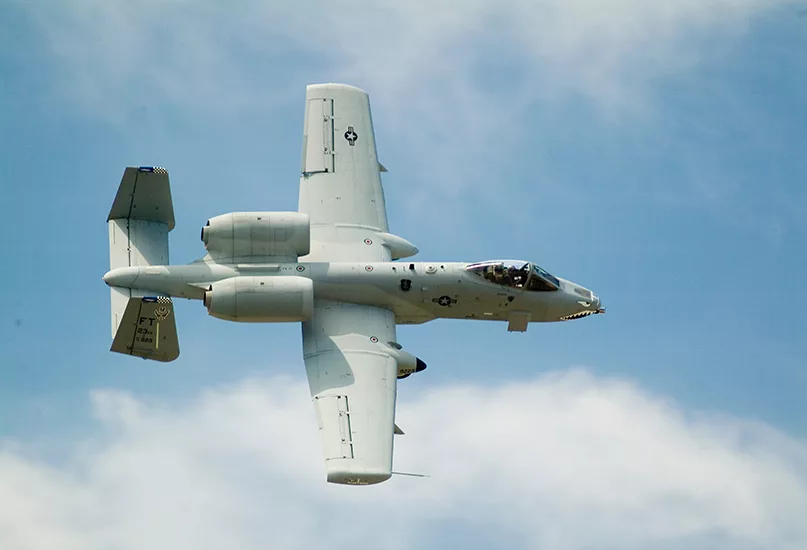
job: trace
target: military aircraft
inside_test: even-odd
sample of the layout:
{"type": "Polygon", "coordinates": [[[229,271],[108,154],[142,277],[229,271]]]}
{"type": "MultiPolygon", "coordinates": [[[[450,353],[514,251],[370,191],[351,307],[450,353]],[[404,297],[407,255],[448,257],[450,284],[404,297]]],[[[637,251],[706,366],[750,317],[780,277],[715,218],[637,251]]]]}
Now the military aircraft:
{"type": "Polygon", "coordinates": [[[439,318],[503,321],[509,331],[525,331],[531,322],[565,321],[605,312],[593,291],[558,277],[529,261],[501,260],[468,263],[400,261],[418,254],[418,249],[406,239],[389,232],[380,174],[386,170],[378,161],[368,94],[359,88],[341,84],[319,84],[306,87],[299,212],[235,212],[212,217],[200,231],[207,254],[189,265],[169,265],[168,235],[175,223],[167,170],[155,167],[127,167],[109,214],[110,269],[102,279],[111,287],[112,351],[163,362],[176,360],[179,350],[172,297],[200,300],[211,316],[230,321],[264,323],[301,322],[304,361],[319,428],[328,482],[358,485],[375,484],[391,478],[394,434],[403,434],[395,423],[397,381],[425,369],[427,365],[396,342],[396,324],[421,324],[439,318]]]}

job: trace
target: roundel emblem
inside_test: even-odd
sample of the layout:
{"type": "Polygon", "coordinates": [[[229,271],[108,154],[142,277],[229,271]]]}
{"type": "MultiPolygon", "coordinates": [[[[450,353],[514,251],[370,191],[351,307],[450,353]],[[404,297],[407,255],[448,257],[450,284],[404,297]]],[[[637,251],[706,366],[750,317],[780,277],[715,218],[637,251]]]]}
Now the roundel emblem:
{"type": "Polygon", "coordinates": [[[371,336],[370,339],[371,342],[376,343],[378,342],[378,338],[375,336],[371,336]]]}
{"type": "Polygon", "coordinates": [[[305,271],[305,266],[301,265],[298,265],[296,268],[296,269],[298,272],[302,272],[305,271]]]}
{"type": "Polygon", "coordinates": [[[353,126],[348,126],[347,130],[344,134],[345,139],[348,141],[350,146],[354,146],[358,138],[358,134],[355,131],[353,126]]]}
{"type": "Polygon", "coordinates": [[[367,265],[366,267],[365,265],[365,269],[368,273],[369,272],[373,271],[373,267],[371,265],[367,265]]]}
{"type": "Polygon", "coordinates": [[[365,244],[368,245],[372,245],[373,243],[372,239],[368,238],[367,237],[364,241],[365,244]]]}

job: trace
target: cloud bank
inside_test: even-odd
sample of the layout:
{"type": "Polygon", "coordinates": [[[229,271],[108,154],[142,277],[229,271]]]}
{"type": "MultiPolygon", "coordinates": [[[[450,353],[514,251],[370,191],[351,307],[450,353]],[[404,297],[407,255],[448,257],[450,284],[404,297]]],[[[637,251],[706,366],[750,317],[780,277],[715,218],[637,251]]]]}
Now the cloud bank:
{"type": "Polygon", "coordinates": [[[511,99],[505,107],[522,106],[539,95],[575,92],[605,103],[629,105],[641,98],[640,89],[663,76],[685,70],[703,60],[720,54],[761,13],[796,3],[790,0],[679,0],[675,2],[648,2],[641,0],[611,0],[606,8],[596,0],[513,0],[492,3],[484,0],[410,1],[382,0],[369,5],[358,0],[346,0],[338,3],[307,0],[289,5],[248,0],[235,9],[213,1],[149,0],[134,3],[118,0],[81,0],[44,9],[26,4],[64,70],[61,76],[94,105],[114,89],[125,103],[148,91],[178,104],[230,109],[246,102],[268,103],[273,90],[252,85],[278,73],[305,66],[319,74],[348,79],[370,87],[402,110],[423,109],[438,90],[446,117],[456,110],[485,117],[477,108],[495,97],[485,93],[508,91],[511,99]]]}
{"type": "Polygon", "coordinates": [[[304,381],[284,379],[248,380],[180,403],[146,399],[115,391],[98,391],[91,396],[101,432],[75,444],[61,461],[43,462],[21,447],[6,445],[0,452],[0,548],[14,550],[48,548],[93,550],[108,549],[303,548],[350,545],[354,548],[485,548],[494,545],[562,550],[589,548],[800,549],[807,546],[807,444],[766,426],[730,417],[691,414],[629,382],[599,378],[581,369],[548,374],[533,380],[488,387],[473,384],[439,387],[412,397],[402,385],[397,419],[408,435],[396,438],[396,469],[431,474],[425,479],[398,477],[376,487],[344,487],[325,484],[313,413],[304,381]]]}
{"type": "MultiPolygon", "coordinates": [[[[371,93],[374,111],[386,130],[381,142],[381,157],[394,148],[405,153],[408,180],[424,183],[411,186],[407,199],[417,209],[429,208],[434,197],[457,198],[472,190],[484,193],[491,180],[506,182],[514,177],[505,170],[531,170],[537,182],[552,181],[547,145],[574,125],[572,136],[615,121],[652,121],[664,111],[658,91],[672,79],[723,57],[761,15],[796,4],[796,0],[678,0],[671,2],[612,0],[606,6],[594,0],[461,0],[400,2],[395,0],[326,2],[314,0],[289,3],[247,0],[235,8],[214,1],[162,0],[78,0],[45,8],[33,3],[20,4],[34,21],[53,60],[51,100],[125,127],[134,123],[158,125],[184,117],[223,125],[241,117],[272,116],[293,108],[302,113],[302,85],[315,81],[343,81],[363,87],[371,93]],[[515,154],[532,157],[497,162],[515,154]],[[533,150],[521,151],[525,143],[533,143],[533,150]]],[[[486,192],[486,200],[504,207],[510,198],[486,192]]],[[[650,123],[654,137],[666,131],[650,123]]]]}

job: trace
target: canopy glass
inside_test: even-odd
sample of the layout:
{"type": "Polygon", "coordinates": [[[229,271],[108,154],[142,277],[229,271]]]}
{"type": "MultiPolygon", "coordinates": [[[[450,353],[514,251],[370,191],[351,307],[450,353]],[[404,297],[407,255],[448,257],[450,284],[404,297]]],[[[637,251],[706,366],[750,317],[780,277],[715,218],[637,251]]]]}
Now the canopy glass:
{"type": "Polygon", "coordinates": [[[530,291],[557,291],[561,285],[558,279],[536,264],[519,260],[496,260],[472,264],[465,267],[468,271],[493,283],[514,288],[524,289],[530,291]]]}

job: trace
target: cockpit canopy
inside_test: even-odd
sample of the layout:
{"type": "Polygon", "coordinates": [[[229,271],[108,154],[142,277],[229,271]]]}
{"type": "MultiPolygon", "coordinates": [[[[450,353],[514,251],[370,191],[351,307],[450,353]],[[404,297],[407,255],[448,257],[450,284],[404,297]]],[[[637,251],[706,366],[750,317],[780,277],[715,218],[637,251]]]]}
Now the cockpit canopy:
{"type": "Polygon", "coordinates": [[[467,265],[466,270],[489,281],[500,285],[532,291],[557,291],[560,287],[560,281],[545,270],[535,264],[517,260],[495,260],[467,265]]]}

